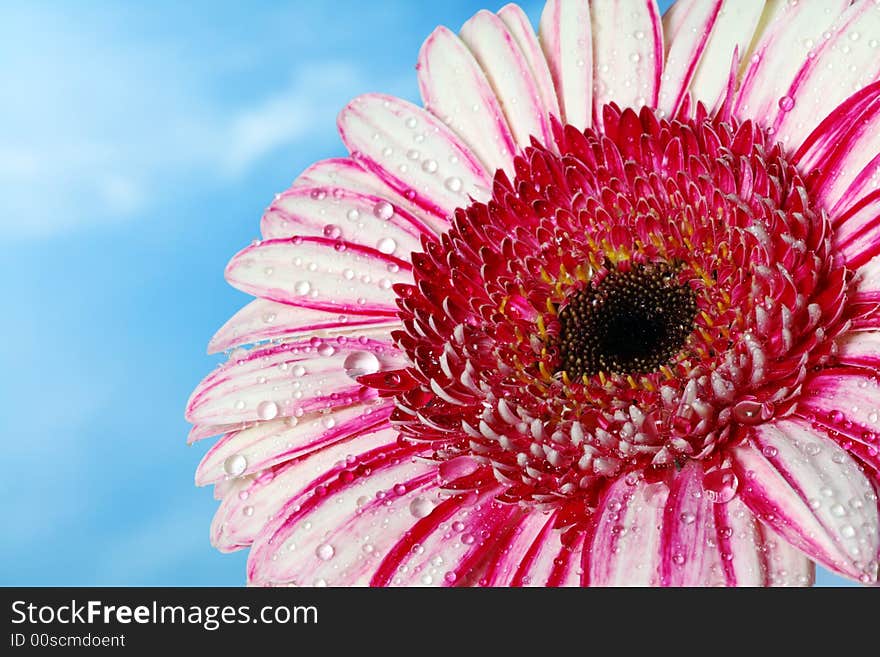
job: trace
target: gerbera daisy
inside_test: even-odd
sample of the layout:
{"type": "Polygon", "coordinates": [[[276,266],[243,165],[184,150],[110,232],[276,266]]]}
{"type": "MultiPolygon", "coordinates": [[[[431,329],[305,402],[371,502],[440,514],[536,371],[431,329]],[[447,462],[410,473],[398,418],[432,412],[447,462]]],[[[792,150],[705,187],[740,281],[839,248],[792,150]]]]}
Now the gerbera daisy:
{"type": "Polygon", "coordinates": [[[200,383],[187,406],[193,440],[223,434],[197,468],[197,484],[213,484],[222,502],[212,525],[212,541],[220,550],[250,549],[247,578],[253,584],[344,585],[808,585],[815,563],[862,583],[877,581],[880,400],[880,47],[880,7],[876,0],[778,1],[680,0],[661,18],[654,0],[549,0],[536,33],[517,5],[477,13],[456,34],[441,26],[424,42],[416,66],[424,107],[375,93],[356,98],[339,115],[339,131],[350,157],[317,162],[276,198],[261,220],[262,239],[235,255],[225,273],[230,284],[257,297],[230,320],[210,342],[211,352],[230,350],[229,360],[200,383]]]}

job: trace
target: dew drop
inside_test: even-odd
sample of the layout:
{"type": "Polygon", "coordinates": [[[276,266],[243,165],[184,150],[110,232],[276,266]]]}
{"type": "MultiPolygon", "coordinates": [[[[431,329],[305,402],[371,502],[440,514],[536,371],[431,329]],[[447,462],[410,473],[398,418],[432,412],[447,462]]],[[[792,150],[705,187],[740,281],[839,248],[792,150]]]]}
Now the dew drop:
{"type": "Polygon", "coordinates": [[[787,95],[781,97],[778,102],[779,107],[783,112],[787,112],[793,109],[795,102],[793,98],[787,95]]]}
{"type": "Polygon", "coordinates": [[[307,281],[298,281],[294,286],[294,290],[297,295],[302,296],[307,295],[311,290],[311,284],[307,281]]]}
{"type": "Polygon", "coordinates": [[[349,354],[344,360],[343,367],[346,374],[353,379],[360,376],[371,374],[378,372],[380,368],[380,363],[377,357],[373,353],[366,351],[357,351],[349,354]]]}
{"type": "Polygon", "coordinates": [[[460,456],[441,463],[438,468],[439,479],[441,484],[447,484],[461,478],[471,474],[478,469],[478,465],[474,460],[467,456],[460,456]]]}
{"type": "Polygon", "coordinates": [[[292,369],[292,374],[296,377],[300,377],[304,376],[306,372],[306,368],[301,364],[296,364],[292,369]]]}
{"type": "Polygon", "coordinates": [[[316,554],[320,560],[327,561],[332,559],[335,553],[335,548],[329,544],[325,543],[320,545],[316,549],[316,554]]]}
{"type": "Polygon", "coordinates": [[[736,494],[739,482],[736,474],[732,469],[726,468],[712,471],[706,474],[703,479],[703,486],[708,499],[717,504],[725,504],[731,501],[736,494]]]}
{"type": "Polygon", "coordinates": [[[427,173],[434,173],[438,170],[439,166],[436,160],[428,159],[423,161],[421,166],[423,170],[427,173]]]}
{"type": "Polygon", "coordinates": [[[429,515],[435,506],[429,498],[422,496],[418,496],[412,500],[409,506],[410,513],[416,518],[423,518],[429,515]]]}
{"type": "Polygon", "coordinates": [[[242,454],[235,454],[225,458],[223,467],[227,475],[235,477],[239,476],[244,473],[247,467],[247,460],[242,454]]]}
{"type": "Polygon", "coordinates": [[[278,405],[273,401],[263,401],[258,404],[257,411],[258,416],[261,420],[268,421],[277,417],[279,410],[278,405]]]}
{"type": "Polygon", "coordinates": [[[464,533],[461,537],[461,542],[466,545],[472,545],[475,541],[475,537],[470,533],[464,533]]]}
{"type": "Polygon", "coordinates": [[[386,221],[392,218],[394,214],[394,208],[388,201],[380,201],[374,205],[373,211],[374,215],[378,218],[386,221]]]}
{"type": "Polygon", "coordinates": [[[734,406],[733,413],[735,420],[743,424],[756,424],[767,421],[773,416],[775,410],[773,402],[766,402],[762,403],[754,400],[746,400],[738,403],[734,406]]]}
{"type": "Polygon", "coordinates": [[[377,248],[381,253],[386,254],[391,254],[397,249],[397,245],[395,240],[389,237],[384,237],[378,241],[377,248]]]}
{"type": "Polygon", "coordinates": [[[463,186],[463,181],[459,178],[454,176],[446,179],[444,185],[445,183],[446,188],[455,193],[460,192],[463,186]]]}
{"type": "Polygon", "coordinates": [[[342,232],[341,228],[337,225],[333,224],[329,224],[323,227],[323,233],[326,238],[335,239],[339,238],[341,236],[342,232]]]}

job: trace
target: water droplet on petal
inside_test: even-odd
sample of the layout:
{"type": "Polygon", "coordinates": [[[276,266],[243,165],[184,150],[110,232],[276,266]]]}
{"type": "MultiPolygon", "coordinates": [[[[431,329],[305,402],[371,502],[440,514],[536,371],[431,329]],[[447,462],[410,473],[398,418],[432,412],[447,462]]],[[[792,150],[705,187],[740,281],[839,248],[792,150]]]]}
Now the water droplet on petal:
{"type": "Polygon", "coordinates": [[[795,102],[793,98],[787,95],[781,97],[778,102],[779,107],[783,112],[787,112],[793,109],[795,102]]]}
{"type": "Polygon", "coordinates": [[[382,220],[390,220],[394,214],[394,208],[388,201],[379,201],[374,207],[373,212],[376,217],[382,220]]]}
{"type": "Polygon", "coordinates": [[[774,403],[770,402],[760,402],[752,400],[746,400],[738,403],[734,406],[733,413],[735,420],[743,424],[756,424],[767,421],[772,418],[775,411],[774,403]]]}
{"type": "Polygon", "coordinates": [[[324,236],[331,239],[335,239],[341,237],[342,231],[340,227],[334,224],[328,224],[323,228],[323,232],[324,236]]]}
{"type": "Polygon", "coordinates": [[[227,475],[235,477],[239,476],[244,473],[247,467],[247,460],[242,454],[235,454],[225,458],[223,467],[227,475]]]}
{"type": "Polygon", "coordinates": [[[380,363],[377,357],[373,353],[366,351],[357,351],[349,354],[344,360],[343,367],[347,375],[351,378],[353,378],[378,372],[380,368],[380,363]]]}
{"type": "Polygon", "coordinates": [[[429,515],[434,508],[434,504],[429,498],[422,496],[418,496],[412,500],[409,506],[410,513],[416,518],[423,518],[429,515]]]}
{"type": "Polygon", "coordinates": [[[307,281],[298,281],[294,286],[294,290],[297,295],[302,296],[307,295],[311,290],[311,284],[307,281]]]}
{"type": "Polygon", "coordinates": [[[459,178],[454,176],[446,179],[445,186],[451,191],[455,193],[460,192],[463,186],[462,180],[459,178]]]}
{"type": "Polygon", "coordinates": [[[467,456],[460,456],[441,463],[438,468],[439,479],[441,484],[447,484],[461,478],[471,474],[477,470],[479,466],[474,460],[467,456]]]}
{"type": "Polygon", "coordinates": [[[334,557],[335,552],[335,548],[331,545],[326,543],[319,545],[316,549],[316,554],[318,558],[324,561],[327,561],[334,557]]]}
{"type": "Polygon", "coordinates": [[[258,416],[261,420],[268,421],[277,417],[279,410],[278,405],[272,401],[262,401],[257,407],[257,412],[258,416]]]}
{"type": "Polygon", "coordinates": [[[725,468],[712,471],[706,474],[703,478],[703,486],[708,499],[717,504],[725,504],[731,501],[735,497],[738,487],[739,482],[737,476],[733,470],[725,468]]]}
{"type": "Polygon", "coordinates": [[[381,253],[386,254],[392,254],[396,250],[397,246],[396,242],[393,238],[386,237],[379,240],[377,244],[377,248],[381,253]]]}

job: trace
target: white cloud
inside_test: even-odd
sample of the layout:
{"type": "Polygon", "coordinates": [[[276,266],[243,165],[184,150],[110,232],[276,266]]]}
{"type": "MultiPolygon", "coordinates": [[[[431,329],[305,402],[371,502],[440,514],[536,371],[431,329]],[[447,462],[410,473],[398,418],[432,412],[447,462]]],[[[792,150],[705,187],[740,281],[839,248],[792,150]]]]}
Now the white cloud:
{"type": "Polygon", "coordinates": [[[358,76],[353,67],[343,63],[324,63],[317,66],[306,67],[287,88],[255,105],[244,109],[232,118],[229,132],[231,139],[222,161],[225,172],[233,176],[240,175],[265,156],[280,147],[290,144],[306,135],[315,122],[329,114],[334,116],[351,93],[346,91],[353,88],[358,76]]]}
{"type": "MultiPolygon", "coordinates": [[[[161,34],[139,39],[113,25],[85,19],[73,20],[34,11],[0,16],[9,35],[0,35],[0,88],[5,89],[0,111],[0,241],[40,238],[131,219],[188,185],[222,185],[245,175],[265,157],[309,135],[317,120],[323,128],[355,91],[357,68],[344,62],[310,61],[290,56],[296,67],[278,84],[250,90],[235,98],[218,84],[224,70],[246,69],[255,64],[231,52],[203,52],[197,44],[161,41],[161,34]],[[27,34],[41,33],[41,48],[36,50],[27,34]]],[[[338,138],[332,130],[325,131],[328,145],[338,138]]]]}

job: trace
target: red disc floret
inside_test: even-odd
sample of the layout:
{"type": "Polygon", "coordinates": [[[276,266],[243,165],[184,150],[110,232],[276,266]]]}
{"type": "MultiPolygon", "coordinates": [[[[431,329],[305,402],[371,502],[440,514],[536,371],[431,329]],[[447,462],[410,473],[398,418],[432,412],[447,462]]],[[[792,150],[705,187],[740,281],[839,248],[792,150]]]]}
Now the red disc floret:
{"type": "Polygon", "coordinates": [[[831,257],[829,220],[809,199],[799,173],[776,144],[755,124],[720,120],[698,107],[695,118],[661,119],[651,109],[621,111],[606,105],[601,130],[554,125],[555,143],[543,145],[535,141],[515,159],[513,180],[501,170],[495,175],[491,200],[456,210],[450,230],[413,255],[414,284],[396,287],[403,328],[393,338],[413,364],[406,369],[364,377],[364,382],[397,399],[393,420],[405,441],[430,441],[440,462],[466,455],[484,466],[448,488],[476,487],[487,478],[504,486],[503,500],[539,503],[589,502],[612,477],[661,475],[691,459],[724,459],[725,448],[743,439],[743,427],[790,413],[806,372],[829,361],[833,339],[844,330],[848,272],[831,257]],[[626,336],[606,334],[648,320],[659,347],[644,344],[633,357],[601,353],[610,345],[626,345],[626,336]]]}

